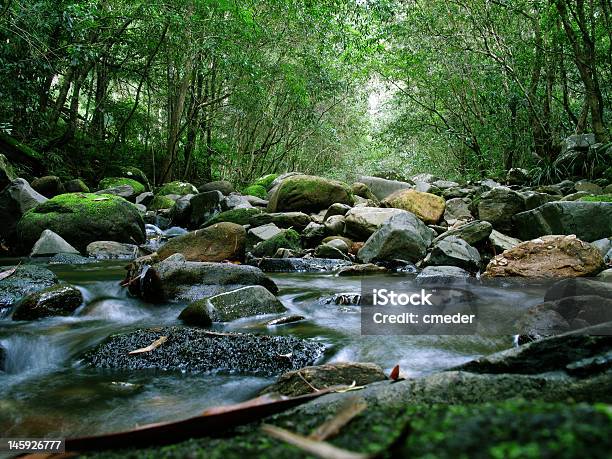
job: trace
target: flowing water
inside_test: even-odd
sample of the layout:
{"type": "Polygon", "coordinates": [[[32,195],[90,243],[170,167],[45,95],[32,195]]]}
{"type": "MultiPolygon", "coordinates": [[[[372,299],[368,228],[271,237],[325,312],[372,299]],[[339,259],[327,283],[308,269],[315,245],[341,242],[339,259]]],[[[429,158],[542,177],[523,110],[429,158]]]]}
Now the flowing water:
{"type": "MultiPolygon", "coordinates": [[[[253,396],[275,378],[217,374],[201,374],[147,371],[143,372],[126,372],[91,369],[84,366],[79,359],[83,351],[98,343],[110,334],[151,326],[180,325],[177,316],[186,304],[149,305],[131,297],[118,285],[124,274],[124,262],[103,262],[84,265],[50,265],[60,279],[80,288],[86,301],[73,317],[45,319],[31,322],[14,322],[7,318],[0,320],[0,344],[6,352],[5,372],[0,372],[0,437],[34,437],[72,436],[115,431],[153,422],[176,420],[198,414],[207,407],[242,401],[253,396]]],[[[328,348],[323,361],[361,361],[378,363],[387,371],[399,363],[406,377],[418,376],[453,366],[512,345],[512,336],[492,338],[469,336],[361,336],[359,306],[327,304],[325,300],[340,292],[360,292],[359,278],[337,278],[330,274],[271,274],[280,289],[279,297],[292,314],[304,315],[308,320],[276,327],[265,327],[265,317],[246,319],[216,327],[222,330],[291,335],[318,340],[328,348]]],[[[499,296],[526,305],[535,304],[542,296],[536,292],[509,289],[498,292],[499,296]]]]}

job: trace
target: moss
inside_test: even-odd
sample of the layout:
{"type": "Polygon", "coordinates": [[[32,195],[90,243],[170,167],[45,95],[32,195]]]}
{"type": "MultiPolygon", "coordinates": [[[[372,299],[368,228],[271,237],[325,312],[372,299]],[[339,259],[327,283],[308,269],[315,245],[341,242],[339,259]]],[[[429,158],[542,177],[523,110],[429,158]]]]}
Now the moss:
{"type": "Polygon", "coordinates": [[[282,248],[297,251],[301,251],[300,236],[294,229],[286,229],[271,238],[256,245],[253,250],[253,255],[257,257],[273,257],[277,251],[282,248]]]}
{"type": "Polygon", "coordinates": [[[127,185],[132,187],[136,195],[146,192],[145,186],[140,182],[133,179],[121,177],[109,177],[103,179],[99,184],[99,189],[103,190],[120,186],[124,186],[127,185]]]}
{"type": "Polygon", "coordinates": [[[267,190],[269,190],[270,189],[273,182],[277,177],[278,179],[279,174],[268,174],[266,175],[261,177],[254,182],[253,181],[253,185],[258,185],[263,187],[267,190]]]}
{"type": "Polygon", "coordinates": [[[585,196],[579,199],[579,201],[594,202],[612,202],[612,194],[607,194],[603,195],[597,195],[585,196]]]}
{"type": "Polygon", "coordinates": [[[249,208],[245,208],[235,209],[223,212],[219,214],[212,218],[202,225],[202,227],[206,227],[215,224],[223,222],[228,222],[235,223],[240,225],[244,225],[249,224],[249,221],[252,216],[262,213],[262,210],[254,207],[249,208]]]}
{"type": "Polygon", "coordinates": [[[149,191],[151,187],[148,179],[145,173],[141,170],[135,167],[126,166],[118,168],[117,175],[119,177],[123,177],[132,179],[137,181],[145,187],[145,191],[149,191]]]}
{"type": "Polygon", "coordinates": [[[176,202],[170,198],[166,196],[160,195],[156,195],[147,208],[150,210],[156,210],[169,209],[173,207],[176,202]]]}
{"type": "Polygon", "coordinates": [[[298,175],[290,177],[284,180],[272,197],[268,208],[270,212],[291,211],[317,211],[325,209],[334,203],[338,203],[354,205],[354,197],[349,186],[344,183],[337,181],[315,176],[298,175]]]}
{"type": "Polygon", "coordinates": [[[198,194],[197,188],[193,185],[189,183],[185,182],[176,181],[164,184],[161,188],[159,188],[156,194],[161,196],[172,195],[177,195],[184,196],[190,194],[198,194]]]}
{"type": "Polygon", "coordinates": [[[267,193],[266,188],[260,185],[251,185],[243,190],[243,194],[246,195],[254,196],[262,199],[266,199],[267,197],[267,193]]]}
{"type": "Polygon", "coordinates": [[[43,159],[43,155],[12,137],[4,133],[0,132],[0,139],[5,142],[12,147],[18,150],[25,155],[29,157],[34,159],[39,160],[43,159]]]}

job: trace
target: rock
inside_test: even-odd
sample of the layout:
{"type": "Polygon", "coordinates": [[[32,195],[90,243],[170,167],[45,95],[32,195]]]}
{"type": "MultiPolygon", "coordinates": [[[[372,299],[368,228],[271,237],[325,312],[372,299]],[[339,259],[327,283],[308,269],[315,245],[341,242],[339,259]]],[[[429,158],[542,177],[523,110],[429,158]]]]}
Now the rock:
{"type": "Polygon", "coordinates": [[[0,221],[3,223],[0,226],[0,237],[6,241],[11,246],[17,244],[17,225],[22,216],[29,210],[48,199],[34,191],[24,179],[18,178],[11,182],[0,194],[0,221]]]}
{"type": "Polygon", "coordinates": [[[156,195],[147,206],[149,210],[160,211],[158,210],[171,209],[174,205],[176,201],[166,196],[156,195]]]}
{"type": "Polygon", "coordinates": [[[283,313],[287,311],[283,304],[271,293],[265,288],[261,286],[249,286],[234,290],[196,301],[187,307],[180,315],[192,316],[199,315],[201,324],[206,322],[206,315],[213,322],[228,322],[248,317],[269,314],[274,314],[283,313]]]}
{"type": "Polygon", "coordinates": [[[414,184],[395,180],[390,180],[383,178],[368,176],[359,176],[358,182],[362,183],[368,187],[378,200],[382,200],[393,193],[400,190],[409,189],[413,187],[414,184]]]}
{"type": "Polygon", "coordinates": [[[357,207],[350,209],[345,216],[345,226],[346,234],[361,240],[366,240],[393,216],[405,213],[406,211],[400,209],[390,208],[366,207],[357,207]]]}
{"type": "Polygon", "coordinates": [[[423,258],[433,238],[432,231],[411,213],[402,213],[392,217],[377,231],[369,238],[358,253],[358,258],[366,263],[374,261],[387,261],[399,259],[414,262],[423,258]]]}
{"type": "Polygon", "coordinates": [[[315,257],[319,258],[340,259],[349,259],[348,255],[349,249],[348,245],[340,239],[333,239],[332,241],[322,244],[315,249],[315,257]]]}
{"type": "Polygon", "coordinates": [[[245,196],[249,204],[254,207],[259,207],[266,210],[269,203],[269,201],[265,199],[261,199],[257,197],[253,196],[245,196]]]}
{"type": "Polygon", "coordinates": [[[386,268],[370,263],[364,264],[358,264],[341,268],[336,274],[341,277],[356,276],[368,275],[377,274],[384,274],[388,272],[386,268]]]}
{"type": "Polygon", "coordinates": [[[480,220],[489,221],[496,230],[503,232],[513,232],[512,219],[513,216],[525,210],[525,203],[523,197],[518,193],[506,187],[498,187],[482,194],[477,206],[480,220]]]}
{"type": "Polygon", "coordinates": [[[198,189],[190,183],[178,181],[173,181],[175,182],[170,182],[163,185],[156,191],[156,196],[164,196],[173,195],[184,196],[190,194],[195,195],[201,192],[211,190],[206,190],[198,191],[198,189]]]}
{"type": "Polygon", "coordinates": [[[611,236],[612,228],[612,203],[598,202],[579,202],[554,202],[545,204],[537,209],[517,214],[514,218],[519,237],[523,239],[531,239],[546,235],[566,235],[575,234],[579,239],[590,242],[611,236]]]}
{"type": "Polygon", "coordinates": [[[521,243],[522,241],[518,239],[508,236],[493,229],[489,237],[489,241],[495,250],[502,252],[511,249],[521,243]]]}
{"type": "Polygon", "coordinates": [[[449,236],[434,243],[432,251],[425,259],[425,264],[429,266],[456,266],[471,271],[478,271],[481,260],[478,250],[470,245],[466,241],[455,236],[449,236]]]}
{"type": "Polygon", "coordinates": [[[221,213],[222,202],[225,196],[218,191],[210,191],[206,192],[200,193],[192,197],[190,201],[190,211],[189,226],[192,228],[198,228],[205,222],[213,218],[217,215],[221,213]]]}
{"type": "Polygon", "coordinates": [[[121,259],[123,260],[134,259],[144,255],[144,254],[137,245],[121,243],[113,241],[96,241],[87,245],[86,252],[89,257],[99,260],[106,260],[121,259]]]}
{"type": "Polygon", "coordinates": [[[353,383],[358,386],[366,385],[378,381],[382,381],[387,379],[382,369],[377,364],[367,363],[340,362],[302,368],[296,371],[290,371],[280,376],[277,382],[263,390],[261,394],[275,393],[287,396],[298,396],[314,392],[315,390],[321,390],[335,386],[349,386],[353,383]]]}
{"type": "Polygon", "coordinates": [[[606,282],[612,282],[612,267],[611,269],[607,269],[601,272],[597,275],[597,279],[606,282]]]}
{"type": "Polygon", "coordinates": [[[438,196],[429,193],[412,190],[400,190],[390,195],[381,202],[381,206],[396,208],[408,211],[413,213],[424,222],[428,224],[436,224],[443,216],[445,208],[445,200],[438,196]]]}
{"type": "Polygon", "coordinates": [[[248,197],[237,193],[231,193],[222,200],[221,205],[223,211],[252,208],[253,206],[250,201],[251,201],[252,197],[248,197]]]}
{"type": "Polygon", "coordinates": [[[69,254],[61,253],[55,255],[49,259],[49,264],[52,265],[56,264],[73,265],[77,265],[93,263],[91,259],[77,254],[69,254]]]}
{"type": "Polygon", "coordinates": [[[222,212],[221,213],[206,221],[202,226],[202,228],[224,222],[234,223],[240,225],[248,225],[252,217],[257,215],[262,214],[262,210],[257,208],[252,207],[250,208],[239,208],[222,212]]]}
{"type": "Polygon", "coordinates": [[[612,247],[612,237],[610,238],[605,238],[594,241],[590,244],[592,245],[599,251],[601,255],[605,258],[606,255],[612,247]]]}
{"type": "Polygon", "coordinates": [[[524,200],[525,204],[525,211],[531,210],[539,207],[547,203],[559,200],[559,196],[554,196],[549,194],[543,193],[537,193],[539,192],[528,190],[530,191],[524,191],[520,193],[524,200]]]}
{"type": "Polygon", "coordinates": [[[129,166],[122,166],[113,171],[116,177],[133,179],[143,185],[146,191],[150,191],[151,189],[150,183],[145,173],[140,169],[135,167],[129,166]]]}
{"type": "Polygon", "coordinates": [[[73,179],[64,183],[64,188],[66,193],[89,193],[90,191],[89,187],[85,183],[82,179],[73,179]]]}
{"type": "Polygon", "coordinates": [[[60,253],[69,254],[79,254],[79,251],[77,250],[57,234],[50,230],[44,230],[39,239],[35,244],[30,255],[31,257],[42,256],[52,256],[60,253]]]}
{"type": "Polygon", "coordinates": [[[333,216],[345,216],[348,211],[351,210],[351,206],[345,204],[341,204],[337,203],[336,204],[332,204],[327,210],[323,218],[323,221],[325,221],[329,218],[333,216]]]}
{"type": "Polygon", "coordinates": [[[108,177],[101,180],[98,187],[100,190],[104,190],[129,186],[133,189],[133,195],[132,197],[135,201],[135,197],[147,191],[147,187],[139,181],[131,178],[119,177],[108,177]]]}
{"type": "Polygon", "coordinates": [[[238,265],[229,263],[193,262],[186,261],[183,255],[175,254],[160,262],[156,263],[151,259],[134,260],[128,271],[128,279],[133,280],[129,285],[129,292],[152,303],[157,303],[165,301],[193,301],[246,286],[251,285],[262,285],[275,294],[279,291],[274,282],[270,279],[258,268],[246,265],[238,265]]]}
{"type": "Polygon", "coordinates": [[[323,345],[315,342],[287,336],[262,336],[250,334],[235,334],[229,333],[217,334],[196,328],[165,327],[161,328],[138,330],[125,334],[111,336],[82,357],[87,365],[97,368],[135,370],[154,369],[168,371],[213,372],[218,373],[268,375],[278,374],[290,370],[295,370],[312,364],[321,357],[324,349],[323,345]],[[134,355],[128,353],[147,346],[163,336],[167,337],[165,342],[153,351],[134,355]]]}
{"type": "Polygon", "coordinates": [[[152,203],[155,198],[155,195],[151,192],[144,192],[137,196],[135,200],[135,202],[138,206],[138,204],[143,205],[147,207],[152,203]]]}
{"type": "Polygon", "coordinates": [[[415,282],[419,285],[431,284],[442,285],[451,284],[459,282],[466,282],[470,277],[470,273],[467,271],[457,266],[427,266],[419,273],[415,279],[415,282]]]}
{"type": "Polygon", "coordinates": [[[250,264],[256,266],[265,272],[278,273],[313,272],[330,272],[337,271],[342,268],[353,265],[349,261],[334,259],[306,258],[265,258],[251,261],[250,264]]]}
{"type": "Polygon", "coordinates": [[[358,196],[366,200],[374,201],[378,206],[379,200],[366,184],[360,182],[356,182],[351,185],[351,191],[353,195],[358,196]]]}
{"type": "Polygon", "coordinates": [[[340,215],[335,215],[328,218],[323,224],[325,228],[327,235],[332,236],[342,236],[345,232],[345,217],[340,215]]]}
{"type": "Polygon", "coordinates": [[[84,251],[89,243],[101,240],[141,244],[145,242],[144,220],[134,205],[119,197],[108,195],[82,194],[63,194],[55,197],[48,201],[38,205],[26,213],[18,223],[17,232],[23,247],[32,247],[46,228],[52,230],[80,251],[84,251]]]}
{"type": "MultiPolygon", "coordinates": [[[[19,265],[13,274],[0,280],[0,310],[8,308],[15,304],[18,300],[24,296],[53,286],[58,283],[57,276],[51,271],[38,265],[19,265]]],[[[3,268],[2,272],[15,268],[7,266],[3,268]]]]}
{"type": "Polygon", "coordinates": [[[574,184],[574,187],[577,192],[586,192],[590,194],[599,195],[603,194],[603,188],[598,185],[591,182],[585,181],[579,181],[574,184]]]}
{"type": "Polygon", "coordinates": [[[2,154],[0,154],[0,192],[13,181],[17,178],[17,176],[12,166],[8,161],[6,157],[2,154]]]}
{"type": "Polygon", "coordinates": [[[303,243],[305,247],[312,247],[318,245],[326,236],[326,227],[322,224],[311,222],[306,227],[302,232],[301,237],[303,243]]]}
{"type": "Polygon", "coordinates": [[[56,176],[44,176],[36,179],[31,182],[31,187],[37,192],[45,197],[50,198],[65,193],[65,188],[60,178],[56,176]]]}
{"type": "Polygon", "coordinates": [[[353,205],[354,199],[349,187],[345,184],[337,181],[320,177],[304,175],[298,175],[284,179],[269,199],[268,212],[297,211],[314,212],[326,209],[334,203],[353,205]]]}
{"type": "Polygon", "coordinates": [[[182,311],[178,317],[183,323],[190,326],[203,327],[210,327],[213,322],[205,299],[201,300],[197,300],[191,303],[184,309],[182,311]]]}
{"type": "Polygon", "coordinates": [[[254,247],[258,242],[266,241],[279,234],[282,231],[273,223],[268,224],[249,229],[247,233],[247,243],[248,247],[254,247]]]}
{"type": "Polygon", "coordinates": [[[266,188],[260,185],[251,185],[242,190],[243,195],[248,196],[254,196],[264,200],[267,198],[267,192],[266,188]]]}
{"type": "Polygon", "coordinates": [[[76,288],[69,285],[56,285],[30,294],[18,302],[15,307],[12,317],[13,320],[34,320],[47,317],[56,316],[66,316],[70,315],[80,306],[83,301],[82,293],[76,288]]]}
{"type": "Polygon", "coordinates": [[[217,191],[221,193],[226,196],[231,194],[231,193],[235,192],[235,188],[231,183],[227,181],[222,180],[220,181],[216,181],[210,182],[200,186],[198,189],[202,193],[213,191],[217,191]]]}
{"type": "Polygon", "coordinates": [[[579,277],[595,275],[604,268],[603,259],[597,250],[590,245],[578,239],[574,236],[545,236],[541,238],[525,242],[493,258],[487,267],[484,275],[488,277],[502,277],[513,276],[533,278],[546,278],[579,277]]]}
{"type": "Polygon", "coordinates": [[[123,198],[131,202],[134,202],[137,194],[133,188],[129,185],[120,185],[115,187],[103,189],[99,191],[95,192],[95,194],[100,195],[111,195],[123,198]]]}
{"type": "Polygon", "coordinates": [[[454,225],[458,220],[466,221],[470,221],[474,219],[473,215],[472,215],[470,210],[471,200],[467,198],[454,198],[446,201],[446,205],[443,217],[444,221],[449,225],[454,225]]]}
{"type": "Polygon", "coordinates": [[[273,224],[280,228],[292,228],[298,231],[303,230],[312,221],[309,215],[299,212],[282,212],[278,213],[259,213],[255,214],[250,218],[248,223],[252,226],[260,226],[269,224],[273,224]]]}
{"type": "Polygon", "coordinates": [[[7,371],[7,353],[6,349],[2,346],[0,344],[0,372],[4,372],[7,371]]]}
{"type": "Polygon", "coordinates": [[[532,308],[522,317],[515,324],[516,330],[516,334],[520,334],[519,338],[520,342],[526,341],[527,342],[555,335],[558,335],[570,331],[571,327],[567,320],[558,312],[553,309],[537,307],[532,308]]]}
{"type": "Polygon", "coordinates": [[[570,278],[555,282],[545,293],[544,301],[548,302],[557,300],[568,297],[591,295],[596,295],[605,298],[612,298],[612,285],[604,282],[581,278],[570,278]]]}
{"type": "Polygon", "coordinates": [[[521,168],[511,168],[506,175],[506,182],[510,185],[524,185],[529,183],[530,181],[529,171],[525,169],[521,168]]]}
{"type": "Polygon", "coordinates": [[[240,261],[244,259],[244,255],[246,240],[246,231],[242,226],[234,223],[223,222],[180,236],[174,238],[165,244],[157,251],[160,259],[163,260],[174,254],[179,253],[183,255],[187,261],[211,262],[230,261],[240,261]]]}
{"type": "Polygon", "coordinates": [[[560,201],[576,201],[584,197],[592,196],[590,195],[592,194],[582,191],[574,193],[573,193],[563,197],[560,201]]]}
{"type": "Polygon", "coordinates": [[[295,251],[301,251],[301,244],[300,235],[295,230],[289,229],[281,231],[277,234],[269,239],[261,242],[254,247],[252,251],[253,256],[260,258],[265,257],[272,257],[280,249],[287,249],[295,251]]]}
{"type": "Polygon", "coordinates": [[[267,321],[266,324],[267,327],[271,327],[290,324],[293,323],[305,320],[305,316],[295,315],[289,315],[267,321]]]}
{"type": "Polygon", "coordinates": [[[488,239],[493,230],[492,226],[489,222],[483,221],[473,221],[451,229],[436,237],[433,242],[434,246],[438,242],[452,236],[462,239],[470,245],[476,245],[488,239]]]}
{"type": "Polygon", "coordinates": [[[452,181],[444,180],[436,180],[431,183],[432,185],[441,190],[451,189],[452,188],[456,188],[460,186],[460,184],[456,182],[452,181]]]}

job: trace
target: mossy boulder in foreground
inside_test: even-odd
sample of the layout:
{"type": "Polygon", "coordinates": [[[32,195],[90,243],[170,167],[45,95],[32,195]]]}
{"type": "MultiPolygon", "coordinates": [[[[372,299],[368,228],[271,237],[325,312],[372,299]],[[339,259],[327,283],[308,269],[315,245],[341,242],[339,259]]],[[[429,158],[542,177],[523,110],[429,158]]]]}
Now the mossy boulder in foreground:
{"type": "Polygon", "coordinates": [[[18,223],[17,231],[20,242],[24,250],[29,250],[39,238],[45,229],[49,229],[56,233],[80,251],[84,252],[89,243],[101,240],[140,244],[145,242],[144,222],[137,208],[123,198],[104,194],[100,195],[81,193],[59,195],[35,207],[27,212],[18,223]]]}

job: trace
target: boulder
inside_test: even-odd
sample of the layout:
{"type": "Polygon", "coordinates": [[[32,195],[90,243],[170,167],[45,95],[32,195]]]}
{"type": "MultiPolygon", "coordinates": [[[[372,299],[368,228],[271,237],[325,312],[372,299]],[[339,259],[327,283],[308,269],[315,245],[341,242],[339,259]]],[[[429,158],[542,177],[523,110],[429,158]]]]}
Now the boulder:
{"type": "Polygon", "coordinates": [[[405,210],[414,214],[427,224],[436,224],[443,216],[445,208],[445,200],[438,196],[429,193],[412,190],[399,190],[386,197],[381,204],[384,207],[390,207],[405,210]]]}
{"type": "Polygon", "coordinates": [[[452,236],[462,239],[470,245],[476,245],[488,239],[493,230],[492,226],[489,222],[483,221],[473,221],[451,229],[436,237],[433,242],[435,244],[442,240],[452,236]]]}
{"type": "Polygon", "coordinates": [[[301,251],[301,242],[299,233],[291,229],[282,230],[282,231],[270,238],[257,244],[252,251],[253,256],[260,258],[265,257],[273,257],[279,249],[287,249],[297,251],[301,251]]]}
{"type": "Polygon", "coordinates": [[[238,265],[230,263],[192,262],[186,261],[184,256],[177,253],[160,262],[156,263],[154,258],[148,257],[133,261],[128,270],[129,291],[134,295],[142,298],[149,302],[156,303],[167,301],[193,301],[246,286],[251,285],[262,285],[275,294],[279,291],[277,285],[258,268],[246,265],[238,265]]]}
{"type": "Polygon", "coordinates": [[[525,203],[523,197],[518,193],[506,187],[498,187],[482,194],[477,206],[479,219],[490,222],[494,228],[502,232],[513,232],[512,219],[513,216],[525,210],[525,203]]]}
{"type": "Polygon", "coordinates": [[[324,221],[333,216],[345,216],[350,209],[351,211],[351,206],[344,204],[335,203],[331,205],[327,210],[324,215],[323,220],[324,221]]]}
{"type": "Polygon", "coordinates": [[[148,190],[145,185],[135,179],[122,177],[107,177],[100,181],[98,188],[99,190],[118,189],[127,186],[131,187],[133,191],[132,195],[130,196],[130,200],[135,200],[136,196],[138,196],[148,190]]]}
{"type": "Polygon", "coordinates": [[[287,336],[266,336],[250,334],[222,333],[214,333],[196,328],[172,327],[157,328],[151,329],[141,329],[124,334],[112,335],[100,344],[84,354],[83,359],[86,365],[96,368],[132,371],[150,369],[169,371],[209,372],[231,374],[276,375],[312,364],[322,357],[324,346],[318,342],[287,336]],[[131,351],[147,347],[161,338],[165,337],[164,342],[151,352],[129,355],[131,351]]]}
{"type": "Polygon", "coordinates": [[[79,289],[69,285],[56,285],[30,294],[18,302],[15,307],[12,317],[13,320],[34,320],[47,317],[56,316],[66,316],[70,315],[80,306],[83,301],[83,297],[79,289]]]}
{"type": "Polygon", "coordinates": [[[9,308],[15,304],[18,300],[24,296],[53,286],[58,283],[57,276],[51,271],[38,265],[22,265],[15,267],[4,267],[2,273],[11,272],[10,270],[15,269],[12,273],[0,280],[0,310],[9,308]]]}
{"type": "Polygon", "coordinates": [[[203,325],[207,322],[206,315],[211,322],[228,322],[248,317],[269,314],[274,314],[283,313],[287,311],[283,304],[271,293],[264,287],[258,285],[256,286],[249,286],[223,293],[193,302],[183,311],[179,317],[183,322],[187,318],[192,321],[190,324],[197,325],[193,322],[198,321],[203,325]],[[198,320],[195,316],[199,316],[198,320]]]}
{"type": "Polygon", "coordinates": [[[451,235],[434,243],[431,253],[425,259],[425,264],[429,266],[456,266],[471,271],[478,271],[481,260],[478,250],[459,237],[451,235]]]}
{"type": "Polygon", "coordinates": [[[351,185],[351,191],[353,195],[358,196],[366,200],[372,201],[378,204],[379,200],[366,184],[360,182],[356,182],[351,185]]]}
{"type": "Polygon", "coordinates": [[[44,230],[38,240],[35,244],[30,255],[31,257],[44,256],[51,256],[62,253],[65,254],[79,254],[79,251],[73,247],[60,236],[50,230],[44,230]]]}
{"type": "Polygon", "coordinates": [[[6,157],[2,154],[0,154],[0,192],[10,183],[17,178],[17,176],[12,166],[8,161],[6,157]]]}
{"type": "Polygon", "coordinates": [[[524,185],[529,183],[530,179],[529,171],[525,169],[521,168],[511,168],[506,175],[506,182],[510,185],[524,185]]]}
{"type": "Polygon", "coordinates": [[[64,188],[66,193],[89,193],[90,191],[89,187],[85,183],[82,179],[74,179],[68,181],[64,183],[64,188]]]}
{"type": "Polygon", "coordinates": [[[337,276],[343,277],[368,275],[383,274],[388,273],[388,269],[384,267],[371,263],[367,263],[363,264],[357,264],[341,268],[337,273],[337,276]]]}
{"type": "Polygon", "coordinates": [[[95,192],[95,194],[100,195],[111,195],[123,198],[131,202],[134,202],[137,195],[133,188],[129,185],[119,185],[119,186],[108,188],[95,192]]]}
{"type": "Polygon", "coordinates": [[[380,366],[372,363],[344,362],[339,362],[303,368],[296,371],[290,371],[280,376],[276,383],[265,388],[261,393],[265,394],[272,393],[295,397],[331,387],[338,386],[349,386],[353,384],[361,386],[388,379],[380,366]]]}
{"type": "MultiPolygon", "coordinates": [[[[414,184],[395,180],[390,180],[383,178],[368,176],[360,176],[357,181],[367,186],[378,200],[382,200],[391,194],[399,190],[409,189],[413,187],[414,184]]],[[[366,195],[362,197],[369,199],[366,195]]]]}
{"type": "Polygon", "coordinates": [[[252,208],[254,206],[250,203],[253,197],[248,196],[244,196],[238,193],[232,193],[225,197],[221,202],[221,206],[223,211],[227,211],[231,210],[240,209],[252,208]]]}
{"type": "Polygon", "coordinates": [[[511,249],[521,243],[522,241],[518,239],[508,236],[493,229],[489,237],[489,242],[496,251],[501,252],[511,249]]]}
{"type": "Polygon", "coordinates": [[[226,196],[234,192],[235,192],[235,188],[231,183],[227,181],[222,180],[220,181],[216,181],[210,182],[202,185],[198,188],[201,194],[202,193],[213,191],[217,191],[221,193],[226,196]]]}
{"type": "Polygon", "coordinates": [[[539,207],[549,202],[553,202],[559,200],[560,196],[556,195],[552,195],[544,193],[540,193],[535,191],[530,190],[518,193],[523,197],[525,204],[525,211],[531,210],[539,207]]]}
{"type": "Polygon", "coordinates": [[[532,278],[555,278],[593,276],[604,268],[603,258],[599,252],[589,244],[582,241],[573,236],[563,236],[555,235],[524,242],[511,249],[505,251],[500,255],[496,256],[488,265],[484,275],[488,277],[503,277],[514,276],[532,278]]]}
{"type": "Polygon", "coordinates": [[[147,206],[148,210],[158,211],[163,210],[170,209],[175,205],[175,200],[167,196],[156,195],[150,202],[147,206]]]}
{"type": "Polygon", "coordinates": [[[366,240],[394,215],[398,215],[407,212],[403,210],[392,208],[364,207],[355,207],[348,211],[345,217],[345,226],[346,234],[359,240],[366,240]]]}
{"type": "Polygon", "coordinates": [[[277,213],[255,213],[249,220],[249,224],[254,227],[270,224],[274,224],[280,228],[292,228],[298,231],[302,231],[312,221],[309,215],[301,212],[281,212],[277,213]]]}
{"type": "Polygon", "coordinates": [[[279,234],[281,231],[274,223],[270,223],[265,225],[255,227],[250,229],[247,233],[247,243],[248,247],[252,247],[259,243],[259,242],[266,241],[279,234]]]}
{"type": "Polygon", "coordinates": [[[366,263],[374,261],[388,261],[398,259],[414,262],[423,258],[433,238],[432,231],[420,220],[413,214],[407,212],[393,216],[368,238],[365,244],[358,252],[358,258],[366,263]]]}
{"type": "Polygon", "coordinates": [[[548,203],[536,209],[517,214],[514,218],[518,236],[523,239],[531,239],[546,235],[566,235],[575,234],[579,239],[589,242],[612,236],[612,203],[600,202],[577,202],[556,202],[548,203]]]}
{"type": "MultiPolygon", "coordinates": [[[[184,196],[190,194],[195,195],[199,193],[198,189],[193,185],[189,183],[185,182],[177,181],[173,181],[175,182],[170,182],[163,185],[157,190],[156,195],[159,196],[164,196],[173,195],[184,196]]],[[[201,190],[204,191],[211,191],[209,190],[201,190]]]]}
{"type": "Polygon", "coordinates": [[[171,220],[171,224],[178,227],[185,227],[190,226],[190,221],[192,212],[191,201],[194,195],[186,195],[178,198],[170,210],[169,216],[171,220]]]}
{"type": "Polygon", "coordinates": [[[29,210],[20,220],[17,227],[18,236],[23,247],[28,248],[32,247],[45,229],[49,229],[56,233],[80,251],[84,251],[89,243],[101,240],[141,244],[145,242],[144,221],[138,209],[132,204],[121,198],[110,195],[80,194],[62,194],[29,210]]]}
{"type": "Polygon", "coordinates": [[[113,241],[96,241],[87,245],[86,252],[89,257],[99,260],[109,260],[120,259],[125,260],[134,259],[144,255],[140,248],[136,245],[132,244],[121,243],[113,241]]]}
{"type": "Polygon", "coordinates": [[[345,217],[341,215],[335,215],[328,218],[323,224],[325,228],[327,235],[332,236],[342,236],[345,232],[345,217]]]}
{"type": "Polygon", "coordinates": [[[472,215],[470,210],[471,200],[467,198],[454,198],[446,201],[446,204],[444,213],[443,218],[446,223],[450,225],[454,224],[458,221],[470,221],[474,219],[473,215],[472,215]]]}
{"type": "Polygon", "coordinates": [[[268,209],[269,212],[297,211],[310,212],[316,212],[327,208],[335,203],[354,205],[354,199],[350,189],[346,184],[338,181],[314,176],[302,175],[298,175],[287,178],[281,182],[277,189],[273,192],[269,202],[268,209]]]}
{"type": "Polygon", "coordinates": [[[0,220],[2,223],[0,226],[0,237],[13,247],[17,242],[17,225],[22,216],[28,211],[39,204],[44,203],[47,199],[32,189],[26,180],[19,178],[11,182],[0,194],[0,220]]]}
{"type": "Polygon", "coordinates": [[[605,298],[612,298],[612,285],[608,283],[584,278],[571,278],[558,281],[548,288],[543,299],[547,302],[569,297],[591,295],[596,295],[605,298]]]}
{"type": "Polygon", "coordinates": [[[312,247],[318,245],[327,235],[325,225],[314,222],[310,222],[302,232],[301,237],[303,243],[305,247],[312,247]]]}
{"type": "Polygon", "coordinates": [[[158,255],[161,261],[174,254],[181,253],[187,261],[213,262],[228,261],[240,261],[244,259],[244,255],[246,240],[246,231],[242,226],[234,223],[226,222],[222,222],[181,236],[175,237],[158,249],[158,255]]]}
{"type": "Polygon", "coordinates": [[[44,176],[36,179],[31,182],[31,187],[37,192],[45,197],[50,198],[66,192],[63,184],[60,178],[56,176],[44,176]]]}
{"type": "Polygon", "coordinates": [[[339,239],[334,239],[317,247],[315,251],[315,257],[319,258],[338,259],[349,259],[348,255],[349,247],[343,240],[339,239]]]}
{"type": "Polygon", "coordinates": [[[586,181],[579,181],[574,184],[574,187],[577,192],[586,192],[590,194],[599,195],[603,193],[603,188],[600,186],[594,183],[586,181]]]}
{"type": "Polygon", "coordinates": [[[457,266],[427,266],[419,273],[415,279],[415,282],[419,285],[433,284],[440,285],[453,284],[459,282],[466,282],[470,277],[470,273],[464,269],[457,266]]]}
{"type": "Polygon", "coordinates": [[[251,220],[251,218],[262,213],[262,209],[251,207],[249,208],[238,208],[222,212],[207,220],[202,226],[202,228],[224,222],[234,223],[240,225],[247,225],[251,220]]]}
{"type": "Polygon", "coordinates": [[[266,188],[260,185],[251,185],[243,189],[242,194],[246,196],[252,196],[257,197],[264,200],[267,199],[267,192],[266,188]]]}
{"type": "Polygon", "coordinates": [[[150,191],[151,189],[150,183],[147,176],[141,169],[131,166],[123,166],[115,169],[113,173],[116,177],[133,179],[141,184],[145,187],[145,191],[150,191]]]}

